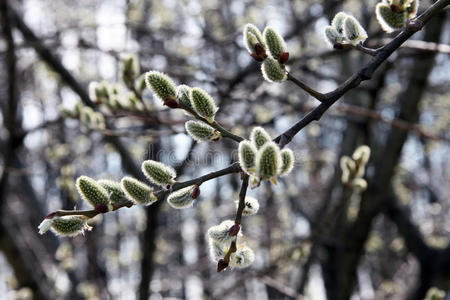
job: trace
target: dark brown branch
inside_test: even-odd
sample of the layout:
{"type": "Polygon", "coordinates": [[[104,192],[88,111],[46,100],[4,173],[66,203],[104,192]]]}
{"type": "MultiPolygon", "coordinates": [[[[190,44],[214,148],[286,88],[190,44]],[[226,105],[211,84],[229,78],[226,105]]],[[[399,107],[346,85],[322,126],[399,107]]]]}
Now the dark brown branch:
{"type": "Polygon", "coordinates": [[[298,132],[313,121],[318,121],[325,112],[338,100],[350,90],[358,86],[362,81],[369,80],[380,65],[397,49],[416,32],[422,29],[423,27],[430,19],[434,15],[449,4],[450,4],[450,0],[440,0],[436,2],[418,17],[410,22],[390,43],[381,48],[370,62],[364,67],[350,77],[346,81],[333,91],[325,94],[322,103],[301,119],[290,128],[274,140],[282,147],[289,143],[298,132]]]}

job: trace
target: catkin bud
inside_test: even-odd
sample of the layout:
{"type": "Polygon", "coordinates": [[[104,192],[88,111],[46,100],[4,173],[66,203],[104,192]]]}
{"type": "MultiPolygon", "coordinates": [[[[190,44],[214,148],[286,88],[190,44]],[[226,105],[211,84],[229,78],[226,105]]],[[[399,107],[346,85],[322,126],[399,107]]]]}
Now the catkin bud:
{"type": "Polygon", "coordinates": [[[273,142],[269,142],[264,145],[258,152],[256,158],[256,173],[257,177],[264,180],[271,179],[275,178],[278,174],[279,170],[281,166],[281,159],[280,150],[278,146],[273,142]]]}
{"type": "MultiPolygon", "coordinates": [[[[245,204],[244,209],[242,213],[243,216],[249,216],[254,215],[258,212],[260,205],[259,206],[259,201],[255,198],[248,196],[245,199],[245,204]]],[[[239,205],[239,200],[237,200],[236,202],[235,200],[236,206],[237,209],[239,205]]]]}
{"type": "Polygon", "coordinates": [[[213,98],[205,91],[203,89],[195,87],[191,89],[190,94],[190,100],[193,107],[196,113],[207,120],[211,123],[213,122],[216,113],[218,109],[213,98]]]}
{"type": "Polygon", "coordinates": [[[251,24],[246,24],[244,28],[243,33],[244,44],[250,54],[256,59],[260,61],[264,60],[265,56],[265,50],[266,46],[260,31],[255,25],[251,24]]]}
{"type": "Polygon", "coordinates": [[[294,157],[294,153],[289,149],[285,149],[281,150],[281,162],[282,162],[279,174],[279,176],[285,175],[291,172],[291,171],[293,167],[295,158],[294,157]]]}
{"type": "Polygon", "coordinates": [[[147,160],[142,163],[141,167],[142,171],[149,181],[157,185],[164,187],[170,186],[175,182],[174,179],[176,177],[176,173],[174,169],[159,162],[152,160],[147,160]]]}
{"type": "Polygon", "coordinates": [[[146,73],[145,78],[147,86],[159,99],[165,103],[167,102],[176,101],[176,85],[170,77],[163,73],[156,71],[150,71],[146,73]]]}
{"type": "Polygon", "coordinates": [[[93,127],[99,130],[103,130],[106,128],[105,119],[102,113],[100,112],[94,112],[92,115],[92,123],[93,127]]]}
{"type": "Polygon", "coordinates": [[[209,243],[209,252],[211,260],[217,262],[225,256],[227,251],[228,250],[226,245],[218,242],[213,239],[210,238],[208,239],[209,243]]]}
{"type": "Polygon", "coordinates": [[[254,127],[250,135],[250,139],[256,148],[256,149],[260,149],[263,145],[271,141],[271,138],[269,134],[261,127],[254,127]]]}
{"type": "Polygon", "coordinates": [[[367,181],[365,179],[361,178],[356,178],[352,181],[351,185],[354,189],[360,192],[362,192],[366,190],[367,188],[367,181]]]}
{"type": "Polygon", "coordinates": [[[190,186],[176,191],[172,193],[168,196],[167,200],[170,205],[171,206],[176,209],[182,209],[187,208],[192,206],[194,201],[193,192],[195,188],[194,186],[190,186]]]}
{"type": "Polygon", "coordinates": [[[141,74],[135,81],[134,84],[134,88],[138,95],[142,95],[146,87],[146,85],[145,74],[141,74]]]}
{"type": "Polygon", "coordinates": [[[230,256],[230,266],[234,268],[245,268],[249,266],[254,262],[255,256],[253,250],[247,246],[243,246],[230,256]]]}
{"type": "Polygon", "coordinates": [[[356,45],[366,40],[367,38],[367,34],[363,27],[362,27],[357,19],[352,16],[347,16],[347,17],[344,22],[344,34],[351,44],[356,45]]]}
{"type": "Polygon", "coordinates": [[[410,1],[409,5],[406,10],[408,15],[407,16],[408,19],[414,18],[416,15],[418,10],[419,4],[419,0],[414,0],[410,1]]]}
{"type": "Polygon", "coordinates": [[[282,37],[273,27],[267,26],[264,31],[263,34],[265,43],[272,57],[279,61],[279,62],[283,64],[287,61],[280,61],[280,57],[281,58],[283,53],[287,53],[286,43],[282,37]]]}
{"type": "Polygon", "coordinates": [[[220,139],[221,135],[220,132],[219,132],[210,126],[199,121],[194,121],[190,120],[185,123],[185,128],[188,133],[194,140],[198,142],[202,142],[212,140],[216,141],[216,140],[220,139]]]}
{"type": "Polygon", "coordinates": [[[102,187],[106,189],[109,195],[109,197],[110,201],[114,204],[118,204],[123,202],[126,201],[126,196],[122,189],[120,182],[113,181],[111,180],[103,179],[98,181],[98,182],[102,187]]]}
{"type": "Polygon", "coordinates": [[[332,26],[327,26],[325,29],[324,34],[325,32],[325,40],[332,46],[338,45],[343,43],[343,38],[341,34],[339,34],[337,30],[332,26]]]}
{"type": "Polygon", "coordinates": [[[384,3],[377,3],[375,12],[377,20],[382,28],[385,32],[390,33],[396,30],[403,28],[406,22],[407,18],[407,11],[399,12],[393,12],[388,4],[384,3]]]}
{"type": "Polygon", "coordinates": [[[269,82],[281,82],[287,79],[286,72],[284,68],[278,61],[271,57],[267,57],[262,64],[261,67],[263,78],[269,82]]]}
{"type": "Polygon", "coordinates": [[[121,181],[121,186],[123,191],[130,200],[137,204],[146,205],[150,205],[157,201],[157,197],[153,193],[153,189],[144,183],[134,178],[130,177],[124,177],[121,181]]]}
{"type": "Polygon", "coordinates": [[[186,85],[179,85],[177,88],[177,97],[178,101],[189,108],[193,110],[193,107],[190,99],[190,95],[191,87],[190,87],[186,85]]]}
{"type": "Polygon", "coordinates": [[[342,35],[344,32],[344,22],[348,15],[347,14],[343,12],[340,12],[336,14],[331,23],[331,26],[336,30],[339,35],[342,35]]]}
{"type": "Polygon", "coordinates": [[[356,165],[355,163],[350,157],[346,156],[342,156],[340,160],[340,166],[343,171],[346,170],[352,173],[356,170],[356,165]]]}
{"type": "Polygon", "coordinates": [[[225,244],[231,242],[234,237],[229,233],[230,228],[235,224],[235,222],[231,220],[226,220],[217,225],[209,228],[208,231],[208,236],[216,242],[225,244]]]}
{"type": "Polygon", "coordinates": [[[353,160],[357,162],[359,164],[366,165],[370,157],[371,150],[370,149],[367,145],[362,145],[357,148],[352,155],[353,160]]]}
{"type": "Polygon", "coordinates": [[[249,174],[255,171],[255,162],[257,150],[255,146],[250,142],[246,140],[239,142],[238,155],[239,153],[239,162],[242,170],[249,174]]]}
{"type": "Polygon", "coordinates": [[[134,86],[134,80],[136,79],[140,72],[139,60],[135,54],[131,54],[127,53],[127,54],[121,54],[120,76],[121,79],[128,88],[132,89],[134,86]]]}
{"type": "Polygon", "coordinates": [[[107,190],[101,186],[98,182],[91,178],[86,176],[79,176],[76,181],[76,187],[78,192],[83,199],[96,209],[102,207],[108,206],[109,202],[109,196],[107,190]]]}
{"type": "Polygon", "coordinates": [[[108,90],[108,86],[107,82],[103,81],[99,83],[99,82],[94,81],[90,83],[88,87],[89,94],[89,98],[94,102],[98,103],[102,103],[106,101],[109,95],[108,90]]]}
{"type": "Polygon", "coordinates": [[[68,236],[75,236],[79,234],[84,234],[84,230],[91,230],[91,227],[87,223],[87,218],[83,216],[64,216],[58,217],[47,218],[42,221],[38,228],[40,234],[44,234],[46,232],[50,229],[57,235],[68,236]]]}

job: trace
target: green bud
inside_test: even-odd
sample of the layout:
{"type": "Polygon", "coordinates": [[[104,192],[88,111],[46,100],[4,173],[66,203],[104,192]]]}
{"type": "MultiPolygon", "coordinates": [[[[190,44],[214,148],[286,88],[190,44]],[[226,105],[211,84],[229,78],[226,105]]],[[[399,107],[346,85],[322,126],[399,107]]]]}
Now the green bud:
{"type": "Polygon", "coordinates": [[[216,262],[223,258],[228,250],[228,248],[225,244],[221,243],[218,242],[213,239],[210,238],[208,241],[209,241],[209,251],[211,260],[215,261],[216,262]]]}
{"type": "Polygon", "coordinates": [[[90,128],[93,123],[94,119],[94,111],[91,107],[85,106],[84,105],[81,109],[80,117],[80,121],[85,127],[90,128]]]}
{"type": "Polygon", "coordinates": [[[282,162],[280,171],[279,176],[285,175],[289,173],[290,173],[293,168],[295,158],[293,153],[292,150],[288,149],[285,149],[281,150],[281,160],[282,162]]]}
{"type": "Polygon", "coordinates": [[[176,209],[182,209],[187,208],[192,206],[195,199],[193,197],[193,192],[195,188],[195,186],[190,186],[176,191],[170,194],[167,199],[169,205],[176,209]]]}
{"type": "Polygon", "coordinates": [[[267,57],[262,64],[261,67],[262,74],[265,80],[269,82],[281,82],[287,79],[286,72],[284,68],[278,61],[271,57],[267,57]]]}
{"type": "Polygon", "coordinates": [[[255,146],[250,142],[246,140],[239,142],[238,155],[239,153],[239,162],[242,170],[246,172],[248,174],[255,172],[255,162],[257,150],[255,146]]]}
{"type": "Polygon", "coordinates": [[[263,38],[260,31],[259,30],[255,25],[251,24],[246,24],[244,28],[243,33],[244,44],[247,50],[250,54],[257,54],[257,50],[256,52],[255,47],[256,44],[260,44],[264,50],[266,47],[263,38]]]}
{"type": "Polygon", "coordinates": [[[325,29],[325,40],[332,46],[336,45],[337,44],[342,44],[343,42],[343,36],[340,34],[338,32],[333,26],[327,26],[325,29]]]}
{"type": "Polygon", "coordinates": [[[128,54],[122,54],[120,58],[121,58],[120,71],[119,70],[120,77],[123,82],[128,88],[132,89],[134,86],[134,80],[136,79],[140,72],[139,60],[135,54],[131,54],[127,53],[128,54]]]}
{"type": "Polygon", "coordinates": [[[344,22],[348,15],[347,14],[343,12],[340,12],[336,14],[331,23],[331,26],[337,31],[338,35],[343,35],[344,33],[344,22]]]}
{"type": "MultiPolygon", "coordinates": [[[[248,196],[245,199],[245,204],[244,209],[242,215],[245,216],[249,216],[254,215],[258,212],[260,205],[259,206],[259,201],[255,198],[248,196]]],[[[238,208],[239,204],[239,200],[238,200],[234,202],[236,203],[236,209],[238,208]]]]}
{"type": "Polygon", "coordinates": [[[137,204],[144,205],[150,205],[157,201],[157,197],[153,193],[153,189],[144,183],[134,178],[130,177],[124,177],[121,181],[121,186],[123,191],[128,198],[128,199],[137,204]]]}
{"type": "Polygon", "coordinates": [[[193,107],[190,99],[190,95],[191,87],[190,87],[186,85],[179,85],[177,88],[177,97],[178,101],[188,107],[193,110],[193,107]]]}
{"type": "Polygon", "coordinates": [[[234,238],[234,236],[231,236],[229,232],[230,228],[235,224],[235,222],[231,220],[226,220],[217,225],[209,228],[208,231],[208,236],[213,240],[218,243],[226,244],[231,242],[234,238]]]}
{"type": "Polygon", "coordinates": [[[103,179],[98,181],[99,184],[108,192],[110,201],[114,204],[118,204],[122,203],[126,201],[126,196],[122,189],[120,182],[113,181],[111,180],[103,179]]]}
{"type": "Polygon", "coordinates": [[[174,169],[159,162],[152,160],[147,160],[142,163],[141,167],[142,171],[149,181],[157,185],[164,187],[170,186],[175,182],[174,179],[176,177],[176,173],[174,169]]]}
{"type": "Polygon", "coordinates": [[[285,42],[281,35],[276,31],[273,27],[267,26],[264,31],[263,34],[265,43],[269,51],[273,58],[277,60],[279,60],[281,53],[286,52],[287,52],[287,50],[285,42]]]}
{"type": "Polygon", "coordinates": [[[246,246],[241,246],[236,252],[231,255],[230,260],[230,266],[234,268],[245,268],[251,265],[254,261],[255,257],[254,253],[252,249],[246,246]]]}
{"type": "Polygon", "coordinates": [[[446,298],[446,292],[443,290],[441,290],[436,287],[433,287],[428,290],[424,299],[425,300],[445,300],[446,298]]]}
{"type": "Polygon", "coordinates": [[[205,91],[203,89],[195,87],[191,89],[190,94],[190,100],[195,111],[199,115],[207,120],[211,123],[213,122],[216,113],[218,109],[213,98],[205,91]]]}
{"type": "Polygon", "coordinates": [[[271,179],[275,178],[278,174],[279,170],[281,166],[281,159],[280,150],[278,146],[273,142],[267,142],[258,152],[256,158],[256,174],[258,178],[265,180],[271,179]]]}
{"type": "Polygon", "coordinates": [[[47,218],[43,220],[43,221],[39,226],[39,233],[43,234],[50,229],[57,235],[68,236],[75,236],[79,234],[84,234],[84,230],[91,230],[91,227],[87,223],[87,218],[83,216],[64,216],[60,217],[47,218]]]}
{"type": "Polygon", "coordinates": [[[106,128],[105,121],[103,114],[99,112],[94,112],[92,115],[92,123],[93,127],[99,130],[103,130],[106,128]]]}
{"type": "Polygon", "coordinates": [[[78,192],[82,198],[92,206],[96,208],[100,205],[104,206],[108,206],[109,202],[109,195],[106,189],[101,186],[98,182],[91,178],[86,176],[79,176],[76,181],[76,187],[78,192]]]}
{"type": "Polygon", "coordinates": [[[391,9],[389,5],[385,3],[377,3],[375,12],[377,20],[382,28],[385,32],[390,33],[396,30],[403,28],[406,23],[407,17],[407,13],[406,11],[394,13],[391,9]]]}
{"type": "Polygon", "coordinates": [[[362,27],[357,19],[352,16],[347,16],[347,17],[344,22],[344,34],[345,36],[351,44],[356,45],[366,40],[367,38],[367,34],[363,27],[362,27]]]}
{"type": "Polygon", "coordinates": [[[134,85],[135,90],[140,96],[143,93],[146,87],[145,74],[142,74],[135,80],[134,85]]]}
{"type": "Polygon", "coordinates": [[[212,140],[216,140],[220,139],[221,135],[220,133],[210,126],[199,121],[194,121],[190,120],[185,123],[185,128],[188,133],[194,140],[198,142],[202,142],[212,140]]]}
{"type": "Polygon", "coordinates": [[[362,192],[366,190],[367,188],[367,181],[362,178],[356,178],[352,181],[351,186],[357,191],[362,192]]]}
{"type": "Polygon", "coordinates": [[[256,148],[257,149],[259,149],[264,145],[272,140],[269,134],[261,127],[254,127],[250,135],[250,139],[256,148]]]}
{"type": "Polygon", "coordinates": [[[163,73],[156,71],[150,71],[145,74],[145,78],[147,86],[161,101],[165,102],[169,100],[176,100],[176,85],[170,77],[163,73]]]}
{"type": "Polygon", "coordinates": [[[370,149],[367,145],[361,145],[363,146],[359,146],[354,152],[352,156],[353,160],[357,162],[359,164],[366,165],[370,157],[371,150],[370,149]]]}
{"type": "Polygon", "coordinates": [[[410,19],[415,17],[417,13],[419,5],[419,0],[413,0],[409,2],[409,5],[406,10],[407,12],[407,18],[410,19]]]}

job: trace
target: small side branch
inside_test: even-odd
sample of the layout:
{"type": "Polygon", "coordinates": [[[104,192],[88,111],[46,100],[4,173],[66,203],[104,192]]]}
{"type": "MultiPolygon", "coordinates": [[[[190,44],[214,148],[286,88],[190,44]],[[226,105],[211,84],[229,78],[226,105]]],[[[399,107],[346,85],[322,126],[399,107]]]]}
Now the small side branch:
{"type": "Polygon", "coordinates": [[[325,95],[321,93],[316,91],[310,87],[305,83],[298,79],[294,78],[288,71],[287,75],[287,79],[289,80],[315,98],[321,102],[325,101],[326,100],[326,96],[325,95]]]}

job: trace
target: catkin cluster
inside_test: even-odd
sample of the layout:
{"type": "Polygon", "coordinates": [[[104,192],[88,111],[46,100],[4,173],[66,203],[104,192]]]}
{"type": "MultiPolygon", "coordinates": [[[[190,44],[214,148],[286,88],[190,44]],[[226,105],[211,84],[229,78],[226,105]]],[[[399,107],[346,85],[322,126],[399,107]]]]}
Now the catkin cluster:
{"type": "Polygon", "coordinates": [[[269,134],[261,127],[256,127],[251,131],[250,140],[245,140],[239,143],[239,162],[242,170],[251,176],[251,182],[253,187],[257,186],[261,180],[269,180],[275,184],[277,183],[276,178],[287,174],[292,170],[294,163],[294,155],[291,149],[280,149],[272,140],[269,134]]]}
{"type": "Polygon", "coordinates": [[[419,5],[419,0],[384,0],[377,4],[375,11],[376,17],[381,27],[385,32],[390,33],[396,30],[402,29],[405,25],[408,20],[414,18],[417,13],[419,5]]]}
{"type": "Polygon", "coordinates": [[[243,36],[244,44],[247,50],[254,59],[259,62],[262,62],[261,69],[264,79],[270,82],[281,82],[287,79],[287,74],[285,65],[289,58],[289,53],[287,50],[286,43],[282,37],[273,27],[267,26],[264,30],[262,34],[256,26],[252,24],[248,24],[244,27],[243,36]]]}
{"type": "Polygon", "coordinates": [[[355,46],[360,43],[364,42],[367,38],[367,34],[364,28],[360,24],[356,18],[350,15],[343,12],[338,12],[335,16],[332,21],[330,26],[325,27],[325,38],[328,43],[335,48],[338,49],[342,48],[346,44],[350,44],[355,46]]]}
{"type": "Polygon", "coordinates": [[[341,180],[343,184],[356,190],[361,192],[367,189],[367,184],[366,180],[362,178],[365,173],[365,169],[370,157],[370,149],[367,145],[362,145],[355,150],[352,157],[346,156],[341,157],[340,164],[342,171],[342,175],[341,180]]]}

